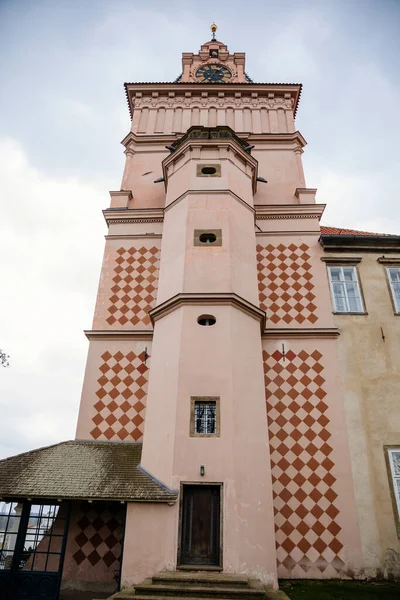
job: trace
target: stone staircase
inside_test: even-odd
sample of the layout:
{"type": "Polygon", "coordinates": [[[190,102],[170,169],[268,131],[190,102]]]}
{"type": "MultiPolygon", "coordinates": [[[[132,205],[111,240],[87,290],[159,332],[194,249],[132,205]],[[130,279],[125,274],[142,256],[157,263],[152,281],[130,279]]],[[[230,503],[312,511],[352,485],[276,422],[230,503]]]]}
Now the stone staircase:
{"type": "Polygon", "coordinates": [[[257,579],[252,579],[242,575],[232,575],[213,572],[194,571],[188,572],[176,571],[174,572],[161,572],[137,585],[123,590],[113,595],[111,600],[199,600],[203,599],[212,600],[290,600],[283,592],[273,590],[272,586],[265,586],[257,579]]]}

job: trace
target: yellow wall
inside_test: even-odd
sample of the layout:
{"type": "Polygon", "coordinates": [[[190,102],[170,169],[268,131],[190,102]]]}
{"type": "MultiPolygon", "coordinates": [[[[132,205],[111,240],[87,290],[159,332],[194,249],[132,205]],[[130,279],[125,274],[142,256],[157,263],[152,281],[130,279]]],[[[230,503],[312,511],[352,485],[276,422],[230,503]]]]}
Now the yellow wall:
{"type": "MultiPolygon", "coordinates": [[[[385,458],[384,445],[400,446],[400,315],[395,315],[385,265],[377,262],[382,253],[325,253],[325,257],[337,256],[339,265],[342,257],[357,256],[363,258],[357,267],[367,314],[359,315],[335,315],[335,322],[341,332],[337,343],[344,397],[354,481],[366,575],[371,577],[381,573],[386,577],[400,577],[400,542],[396,529],[396,518],[385,458]],[[383,341],[381,327],[385,337],[383,341]]],[[[389,257],[398,256],[400,265],[400,253],[389,257]]]]}

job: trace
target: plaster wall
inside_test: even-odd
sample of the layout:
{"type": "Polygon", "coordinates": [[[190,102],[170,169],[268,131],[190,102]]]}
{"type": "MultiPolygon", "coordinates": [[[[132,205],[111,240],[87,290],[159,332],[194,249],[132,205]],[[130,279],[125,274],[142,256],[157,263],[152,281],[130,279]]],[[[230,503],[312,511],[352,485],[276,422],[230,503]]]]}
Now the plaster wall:
{"type": "MultiPolygon", "coordinates": [[[[155,305],[157,294],[160,248],[160,238],[150,237],[130,237],[128,232],[136,231],[136,227],[125,223],[121,228],[125,235],[114,237],[109,237],[106,241],[92,328],[95,330],[148,329],[152,328],[148,312],[155,305]]],[[[148,228],[152,229],[152,224],[144,224],[148,228]]]]}
{"type": "Polygon", "coordinates": [[[283,335],[276,340],[265,337],[263,341],[266,397],[273,483],[278,568],[278,575],[283,578],[327,578],[360,576],[363,572],[363,563],[343,398],[340,380],[335,340],[310,334],[301,339],[283,335]]]}
{"type": "Polygon", "coordinates": [[[153,346],[152,369],[157,376],[150,379],[146,422],[142,458],[142,466],[170,488],[179,489],[180,482],[223,483],[223,565],[224,571],[243,573],[259,577],[266,583],[276,583],[276,575],[271,486],[263,379],[259,322],[235,307],[204,305],[198,306],[186,305],[156,321],[153,346]],[[190,436],[190,396],[220,396],[221,423],[220,436],[204,439],[190,436]],[[215,315],[217,322],[213,327],[202,327],[197,324],[197,318],[202,312],[215,315]],[[205,477],[199,477],[200,464],[205,465],[205,477]]]}
{"type": "Polygon", "coordinates": [[[188,148],[184,154],[175,162],[167,165],[168,183],[166,201],[166,207],[188,190],[215,191],[223,191],[230,190],[249,205],[253,206],[252,178],[254,167],[245,163],[242,157],[228,147],[224,148],[221,140],[217,140],[220,146],[213,147],[200,147],[188,148]],[[211,177],[198,175],[197,168],[208,164],[220,166],[220,175],[211,177]]]}
{"type": "MultiPolygon", "coordinates": [[[[306,184],[302,165],[301,152],[297,142],[276,143],[253,140],[250,135],[249,143],[256,146],[252,151],[252,155],[258,162],[258,174],[267,180],[269,184],[258,183],[257,192],[254,196],[254,204],[299,204],[299,200],[295,195],[296,188],[304,188],[306,184]]],[[[154,183],[155,179],[162,176],[161,162],[168,155],[165,151],[164,146],[172,142],[171,136],[149,146],[136,144],[132,149],[132,154],[127,155],[124,178],[121,187],[128,190],[132,190],[133,198],[128,204],[128,208],[158,207],[163,208],[166,202],[165,188],[163,183],[154,183]]],[[[178,189],[169,189],[169,203],[188,189],[199,187],[189,185],[191,179],[186,176],[181,181],[178,189]]],[[[240,187],[236,189],[232,187],[231,181],[227,181],[224,189],[233,189],[238,195],[251,204],[253,196],[240,187]]],[[[211,178],[207,181],[202,181],[202,186],[218,187],[221,182],[215,182],[216,178],[211,178]]],[[[237,174],[235,176],[235,187],[240,184],[237,174]]],[[[211,157],[204,156],[204,160],[210,160],[211,157]]]]}
{"type": "Polygon", "coordinates": [[[257,251],[259,292],[260,306],[266,311],[267,321],[267,328],[284,328],[289,326],[296,329],[307,327],[324,328],[334,327],[334,323],[331,308],[329,287],[326,280],[326,267],[321,261],[322,250],[319,241],[320,231],[299,232],[297,236],[294,230],[290,236],[280,235],[279,228],[284,229],[287,223],[297,224],[303,228],[318,225],[316,219],[298,219],[294,220],[276,219],[273,221],[275,231],[268,232],[270,220],[261,221],[264,232],[257,233],[257,251]]]}
{"type": "Polygon", "coordinates": [[[71,589],[96,592],[107,592],[112,593],[116,590],[117,584],[115,577],[120,571],[120,564],[125,507],[119,503],[111,503],[101,502],[90,504],[86,502],[76,501],[72,503],[66,550],[62,576],[61,589],[71,589]]]}
{"type": "Polygon", "coordinates": [[[117,441],[133,442],[142,441],[146,409],[147,387],[149,373],[152,342],[148,340],[115,339],[106,337],[98,340],[92,340],[89,347],[76,432],[76,439],[82,440],[117,441]]]}
{"type": "Polygon", "coordinates": [[[159,304],[179,293],[222,293],[233,292],[253,303],[258,304],[258,297],[255,252],[254,216],[251,210],[230,194],[217,192],[212,194],[202,193],[190,193],[165,213],[164,228],[161,251],[160,275],[157,302],[159,304]],[[222,229],[222,244],[218,246],[204,244],[194,245],[194,229],[206,230],[211,229],[222,229]]]}
{"type": "MultiPolygon", "coordinates": [[[[367,314],[359,315],[334,315],[335,321],[341,332],[337,344],[349,439],[365,569],[365,575],[372,576],[379,575],[400,577],[400,541],[396,532],[396,513],[389,483],[389,476],[385,460],[384,445],[400,445],[399,389],[400,385],[400,318],[394,312],[385,266],[377,261],[381,253],[351,254],[363,258],[357,266],[367,314]]],[[[341,255],[337,253],[337,264],[341,264],[341,255]]]]}

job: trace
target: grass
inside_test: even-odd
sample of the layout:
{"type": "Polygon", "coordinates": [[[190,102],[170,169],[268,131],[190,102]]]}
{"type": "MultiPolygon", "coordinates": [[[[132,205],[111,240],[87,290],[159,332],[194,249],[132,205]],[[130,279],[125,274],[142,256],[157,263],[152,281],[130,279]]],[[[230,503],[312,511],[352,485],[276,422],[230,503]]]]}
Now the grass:
{"type": "Polygon", "coordinates": [[[400,600],[400,584],[394,583],[366,582],[342,581],[283,580],[279,581],[280,589],[286,593],[291,600],[396,600],[400,600]]]}

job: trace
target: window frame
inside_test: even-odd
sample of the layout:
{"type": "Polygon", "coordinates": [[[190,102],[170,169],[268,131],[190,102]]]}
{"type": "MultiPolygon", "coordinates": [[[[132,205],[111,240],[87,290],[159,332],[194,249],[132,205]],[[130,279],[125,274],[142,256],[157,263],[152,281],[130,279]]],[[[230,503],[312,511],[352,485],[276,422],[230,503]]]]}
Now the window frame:
{"type": "MultiPolygon", "coordinates": [[[[362,289],[357,267],[355,264],[341,263],[339,259],[336,263],[328,264],[327,267],[328,273],[328,277],[330,288],[334,314],[343,315],[349,314],[354,315],[361,315],[366,314],[365,303],[362,291],[362,289]],[[355,274],[355,278],[353,281],[357,286],[358,290],[361,309],[360,311],[354,311],[350,310],[342,311],[338,310],[335,297],[333,284],[331,276],[331,269],[340,268],[343,276],[343,268],[351,268],[355,274]]],[[[348,309],[350,307],[348,299],[347,290],[344,279],[338,282],[344,284],[345,298],[348,309]]]]}
{"type": "Polygon", "coordinates": [[[400,540],[400,489],[395,484],[396,480],[400,480],[400,476],[396,476],[394,472],[394,466],[392,458],[392,454],[396,453],[400,455],[400,446],[384,446],[384,449],[388,476],[390,493],[392,502],[393,510],[397,533],[397,536],[400,540]]]}
{"type": "Polygon", "coordinates": [[[191,400],[190,409],[190,437],[211,438],[215,438],[220,436],[220,397],[214,396],[192,396],[190,400],[191,400]],[[200,402],[207,403],[215,403],[216,410],[215,411],[215,433],[197,433],[196,430],[195,405],[200,402]]]}
{"type": "MultiPolygon", "coordinates": [[[[391,297],[393,308],[395,314],[400,314],[400,296],[399,298],[397,303],[397,301],[393,286],[393,283],[391,279],[390,272],[391,269],[396,270],[400,273],[400,266],[392,266],[388,265],[387,267],[386,265],[386,271],[387,279],[389,284],[389,288],[391,293],[391,297]]],[[[400,280],[399,282],[399,287],[400,285],[400,280]]]]}

